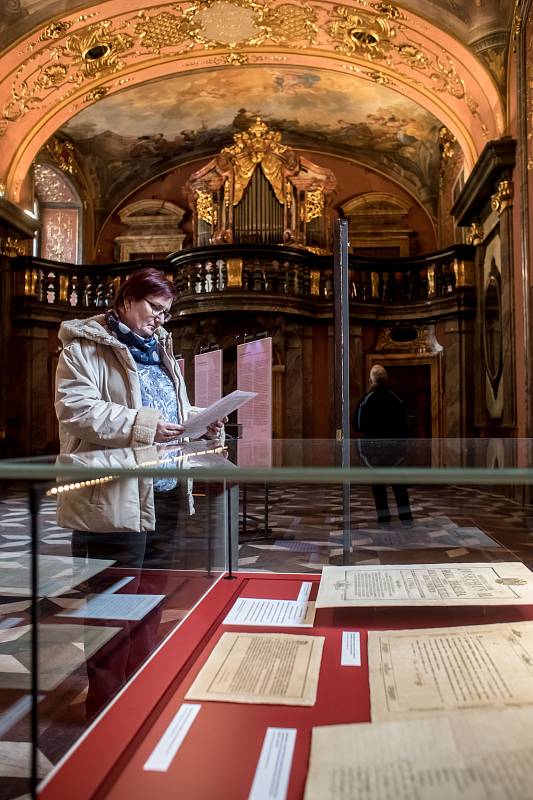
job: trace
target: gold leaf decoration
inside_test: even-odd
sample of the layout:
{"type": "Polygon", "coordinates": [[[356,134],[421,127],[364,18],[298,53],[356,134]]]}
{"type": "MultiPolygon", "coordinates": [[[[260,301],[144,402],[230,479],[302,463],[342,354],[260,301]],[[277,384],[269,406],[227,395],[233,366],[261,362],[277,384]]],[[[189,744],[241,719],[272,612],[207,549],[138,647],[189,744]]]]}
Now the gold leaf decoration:
{"type": "Polygon", "coordinates": [[[369,13],[357,11],[355,9],[343,6],[336,6],[326,27],[329,34],[336,44],[335,49],[342,54],[363,56],[371,60],[382,60],[388,57],[392,49],[392,40],[397,33],[390,25],[388,20],[384,17],[375,16],[369,13]]]}
{"type": "Polygon", "coordinates": [[[135,26],[134,31],[139,37],[141,45],[153,52],[159,54],[162,48],[178,46],[191,35],[191,25],[189,19],[166,12],[162,12],[150,18],[145,12],[140,12],[139,16],[143,20],[135,26]]]}
{"type": "Polygon", "coordinates": [[[316,25],[317,15],[312,6],[290,4],[286,3],[266,10],[263,16],[263,25],[267,31],[270,39],[278,43],[289,43],[299,40],[306,39],[312,43],[318,31],[316,25]]]}

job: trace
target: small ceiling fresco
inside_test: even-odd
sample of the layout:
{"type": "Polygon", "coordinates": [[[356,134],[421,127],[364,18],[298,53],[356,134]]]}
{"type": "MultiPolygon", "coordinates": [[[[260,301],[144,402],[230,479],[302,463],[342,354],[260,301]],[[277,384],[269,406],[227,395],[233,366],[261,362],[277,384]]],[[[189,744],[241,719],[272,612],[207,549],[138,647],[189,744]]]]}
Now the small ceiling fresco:
{"type": "Polygon", "coordinates": [[[323,70],[258,67],[241,67],[234,70],[212,70],[146,83],[103,99],[76,115],[60,130],[60,134],[71,139],[84,159],[84,165],[97,192],[102,208],[114,205],[141,183],[191,156],[212,155],[232,140],[233,134],[248,127],[255,116],[260,116],[273,128],[282,132],[284,142],[292,146],[346,156],[373,167],[404,185],[433,213],[438,192],[439,160],[438,134],[441,124],[432,114],[386,87],[369,83],[351,76],[323,70]]]}

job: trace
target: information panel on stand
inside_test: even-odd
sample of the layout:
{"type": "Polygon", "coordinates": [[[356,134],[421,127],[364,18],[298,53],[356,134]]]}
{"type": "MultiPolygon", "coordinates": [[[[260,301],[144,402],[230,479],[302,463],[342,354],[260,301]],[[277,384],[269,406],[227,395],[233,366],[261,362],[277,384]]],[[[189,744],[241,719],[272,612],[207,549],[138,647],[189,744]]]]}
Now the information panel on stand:
{"type": "Polygon", "coordinates": [[[195,406],[207,407],[218,400],[222,397],[222,349],[216,350],[196,355],[194,361],[195,389],[195,406]]]}
{"type": "Polygon", "coordinates": [[[237,347],[237,385],[240,390],[257,392],[257,396],[238,411],[238,421],[242,427],[242,434],[238,444],[238,465],[271,466],[272,418],[272,337],[247,342],[237,347]]]}

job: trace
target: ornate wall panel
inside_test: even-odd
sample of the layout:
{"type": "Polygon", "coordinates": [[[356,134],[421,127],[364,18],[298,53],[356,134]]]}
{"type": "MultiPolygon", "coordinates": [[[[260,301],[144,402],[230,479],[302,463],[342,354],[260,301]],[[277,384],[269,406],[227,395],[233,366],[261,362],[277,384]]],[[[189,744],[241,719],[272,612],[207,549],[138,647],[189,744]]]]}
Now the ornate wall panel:
{"type": "Polygon", "coordinates": [[[47,259],[76,264],[78,259],[78,237],[79,209],[71,208],[56,209],[52,208],[43,208],[41,217],[42,221],[41,247],[42,257],[47,259]]]}

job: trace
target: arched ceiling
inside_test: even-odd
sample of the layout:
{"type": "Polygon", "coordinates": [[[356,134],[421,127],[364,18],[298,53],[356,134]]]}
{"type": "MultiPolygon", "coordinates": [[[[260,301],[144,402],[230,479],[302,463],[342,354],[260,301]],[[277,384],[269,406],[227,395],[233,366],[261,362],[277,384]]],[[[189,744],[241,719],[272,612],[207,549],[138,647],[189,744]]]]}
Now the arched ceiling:
{"type": "Polygon", "coordinates": [[[86,158],[106,207],[121,184],[125,190],[168,167],[169,161],[191,153],[213,154],[253,114],[258,113],[284,133],[292,145],[348,156],[392,176],[431,205],[436,192],[439,128],[444,125],[456,136],[469,171],[487,141],[500,137],[505,129],[502,98],[494,75],[469,43],[475,28],[483,33],[485,43],[502,30],[502,18],[509,17],[512,0],[485,0],[439,3],[428,0],[410,0],[401,5],[354,0],[309,5],[285,0],[193,0],[165,3],[148,0],[110,0],[93,5],[72,0],[11,0],[0,12],[0,35],[17,40],[0,55],[0,179],[10,200],[20,201],[25,177],[41,147],[57,130],[74,141],[86,158]]]}

